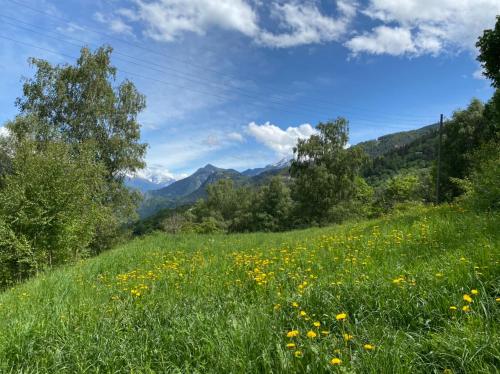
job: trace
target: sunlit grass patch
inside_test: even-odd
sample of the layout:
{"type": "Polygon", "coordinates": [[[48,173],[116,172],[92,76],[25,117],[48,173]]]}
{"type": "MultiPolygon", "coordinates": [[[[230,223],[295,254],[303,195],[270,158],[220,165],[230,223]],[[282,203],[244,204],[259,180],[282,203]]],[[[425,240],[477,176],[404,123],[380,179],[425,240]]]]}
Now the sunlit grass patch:
{"type": "Polygon", "coordinates": [[[160,234],[136,240],[94,259],[48,273],[0,295],[0,371],[27,372],[300,372],[332,372],[344,370],[358,372],[494,372],[499,366],[500,278],[498,216],[472,214],[453,207],[436,208],[420,208],[402,215],[355,224],[278,234],[254,234],[199,236],[193,235],[168,236],[160,234]]]}

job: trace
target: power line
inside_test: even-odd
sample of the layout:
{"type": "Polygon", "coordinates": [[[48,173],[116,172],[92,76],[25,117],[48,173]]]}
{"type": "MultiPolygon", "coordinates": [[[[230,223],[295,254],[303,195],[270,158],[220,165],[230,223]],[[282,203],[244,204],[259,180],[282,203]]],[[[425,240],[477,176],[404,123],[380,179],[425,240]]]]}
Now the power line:
{"type": "MultiPolygon", "coordinates": [[[[193,89],[193,88],[153,78],[132,72],[119,68],[117,68],[117,71],[143,79],[163,84],[174,87],[179,88],[198,93],[219,98],[226,100],[232,98],[231,96],[223,95],[205,91],[197,90],[193,89]]],[[[8,40],[12,42],[38,49],[50,53],[68,58],[73,60],[77,59],[77,57],[35,45],[14,39],[6,36],[0,35],[0,39],[1,38],[8,40]]],[[[383,123],[385,127],[396,128],[402,130],[401,126],[395,126],[387,125],[387,120],[379,120],[372,118],[366,120],[370,123],[383,123]]],[[[288,109],[279,109],[283,112],[295,114],[299,114],[304,115],[304,112],[300,112],[288,109]]],[[[253,102],[252,104],[269,108],[269,106],[267,103],[257,102],[253,102]]]]}
{"type": "MultiPolygon", "coordinates": [[[[126,62],[152,70],[159,72],[166,73],[166,70],[172,71],[178,75],[189,81],[200,84],[207,84],[213,86],[234,90],[244,96],[254,99],[261,99],[261,97],[247,93],[249,92],[236,87],[232,87],[222,84],[212,82],[198,78],[169,67],[164,67],[161,65],[145,60],[140,59],[130,55],[115,50],[114,54],[126,57],[127,59],[116,57],[126,62]],[[142,64],[144,63],[162,68],[160,69],[142,64]],[[128,59],[131,59],[135,61],[126,60],[128,59]]],[[[394,115],[378,115],[379,119],[386,117],[389,120],[399,121],[402,120],[408,121],[429,122],[430,120],[425,116],[426,120],[417,120],[417,118],[394,115]]],[[[350,115],[354,115],[361,119],[362,118],[369,120],[373,120],[373,114],[365,113],[371,117],[360,117],[358,113],[354,113],[342,108],[343,113],[350,115]]],[[[7,21],[3,23],[31,32],[39,34],[39,32],[7,21]]],[[[47,37],[73,45],[80,47],[81,45],[73,43],[58,36],[56,37],[45,34],[47,37]]],[[[333,109],[317,106],[300,104],[301,107],[317,110],[317,109],[330,111],[333,109]]],[[[46,31],[39,27],[23,21],[18,20],[14,18],[0,14],[0,17],[8,18],[27,25],[46,31]]],[[[266,97],[266,101],[276,103],[279,105],[289,105],[285,102],[273,98],[266,97]]],[[[71,37],[70,39],[85,44],[91,44],[86,41],[71,37]]],[[[56,34],[50,31],[49,31],[51,34],[56,34]]],[[[363,110],[358,110],[359,112],[363,110]]]]}
{"type": "MultiPolygon", "coordinates": [[[[130,45],[141,50],[149,52],[191,66],[204,71],[212,71],[224,75],[220,71],[196,64],[190,61],[174,57],[143,46],[137,43],[133,43],[104,32],[85,27],[86,30],[119,42],[125,44],[130,45]]],[[[385,116],[394,120],[395,120],[399,117],[406,120],[411,119],[419,120],[419,123],[426,122],[432,122],[429,118],[424,116],[406,115],[401,116],[395,115],[390,116],[383,112],[371,109],[365,109],[342,104],[343,113],[350,114],[345,108],[350,108],[359,112],[369,112],[378,113],[380,117],[385,116]]],[[[56,16],[50,13],[40,10],[29,5],[16,0],[6,0],[10,2],[55,19],[62,21],[68,25],[75,25],[72,21],[60,16],[56,16]]],[[[315,101],[325,103],[329,105],[335,105],[335,101],[331,100],[323,100],[320,98],[316,98],[315,101]]],[[[288,98],[273,94],[271,97],[267,97],[266,100],[270,99],[275,100],[284,99],[288,100],[288,98]]],[[[237,79],[236,78],[225,75],[231,80],[237,79]]],[[[134,57],[129,56],[129,58],[140,60],[134,57]]],[[[233,87],[231,89],[237,89],[239,88],[233,87]]],[[[22,21],[16,20],[19,22],[24,22],[22,21]]],[[[357,112],[355,115],[358,116],[357,112]]]]}

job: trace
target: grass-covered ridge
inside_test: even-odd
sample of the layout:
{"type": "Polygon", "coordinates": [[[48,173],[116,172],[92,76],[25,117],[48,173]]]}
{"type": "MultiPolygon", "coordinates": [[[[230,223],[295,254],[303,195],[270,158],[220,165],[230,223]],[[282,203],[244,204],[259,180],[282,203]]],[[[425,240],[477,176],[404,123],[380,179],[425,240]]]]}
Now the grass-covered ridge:
{"type": "Polygon", "coordinates": [[[500,365],[500,221],[498,216],[466,212],[457,207],[418,208],[403,215],[355,224],[278,234],[253,234],[202,236],[190,235],[168,236],[159,234],[136,240],[96,258],[46,274],[0,295],[0,372],[234,372],[335,372],[346,368],[356,372],[440,373],[448,369],[454,372],[495,372],[500,365]]]}

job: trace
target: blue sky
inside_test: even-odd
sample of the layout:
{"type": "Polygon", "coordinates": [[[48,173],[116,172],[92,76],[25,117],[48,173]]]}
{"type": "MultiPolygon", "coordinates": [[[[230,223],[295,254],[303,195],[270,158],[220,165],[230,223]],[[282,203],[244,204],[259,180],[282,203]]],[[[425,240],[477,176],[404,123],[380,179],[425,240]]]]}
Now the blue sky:
{"type": "Polygon", "coordinates": [[[393,132],[417,128],[436,121],[441,113],[449,117],[454,110],[465,106],[473,96],[487,101],[492,92],[488,82],[481,77],[474,44],[483,29],[492,27],[500,10],[500,0],[366,0],[362,1],[306,0],[104,0],[91,1],[18,0],[0,0],[0,124],[16,116],[15,100],[21,93],[21,77],[34,74],[26,61],[29,56],[44,58],[54,63],[73,62],[83,44],[94,47],[107,43],[116,48],[113,60],[119,71],[118,79],[130,78],[147,97],[148,108],[141,116],[143,140],[150,144],[147,161],[150,168],[179,178],[208,163],[238,170],[265,165],[289,156],[297,138],[310,136],[318,122],[341,116],[349,118],[352,144],[393,132]]]}

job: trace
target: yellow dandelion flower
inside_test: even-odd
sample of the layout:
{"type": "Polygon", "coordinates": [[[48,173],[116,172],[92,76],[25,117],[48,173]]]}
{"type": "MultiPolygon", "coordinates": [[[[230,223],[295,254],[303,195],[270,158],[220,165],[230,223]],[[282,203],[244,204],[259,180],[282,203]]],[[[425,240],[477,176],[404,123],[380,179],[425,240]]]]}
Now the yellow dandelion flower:
{"type": "Polygon", "coordinates": [[[321,333],[322,335],[326,335],[325,336],[330,334],[330,331],[324,330],[322,330],[321,333]]]}
{"type": "Polygon", "coordinates": [[[498,297],[494,300],[497,302],[500,302],[500,297],[498,297]]]}
{"type": "Polygon", "coordinates": [[[287,348],[292,349],[296,348],[296,344],[294,343],[289,343],[285,346],[287,346],[287,348]]]}
{"type": "Polygon", "coordinates": [[[343,336],[344,341],[346,341],[346,342],[351,340],[353,339],[353,335],[347,334],[349,333],[344,333],[343,336]]]}
{"type": "Polygon", "coordinates": [[[293,338],[299,336],[299,331],[297,330],[292,330],[288,332],[287,335],[288,338],[293,338]]]}
{"type": "Polygon", "coordinates": [[[345,320],[347,318],[347,314],[345,313],[341,313],[336,315],[336,320],[341,321],[341,320],[345,320]]]}
{"type": "Polygon", "coordinates": [[[294,356],[298,358],[300,358],[304,355],[303,354],[301,351],[298,350],[294,352],[294,356]]]}
{"type": "Polygon", "coordinates": [[[340,365],[342,362],[342,360],[338,358],[332,358],[330,361],[331,364],[334,365],[340,365]]]}
{"type": "Polygon", "coordinates": [[[321,325],[322,324],[318,321],[317,321],[312,324],[316,327],[320,327],[321,325]]]}
{"type": "Polygon", "coordinates": [[[374,350],[375,348],[375,346],[371,344],[364,344],[363,347],[365,350],[374,350]]]}
{"type": "Polygon", "coordinates": [[[462,307],[462,311],[467,312],[471,311],[470,310],[470,306],[468,305],[466,305],[462,307]]]}
{"type": "Polygon", "coordinates": [[[299,315],[303,317],[307,315],[308,314],[304,311],[300,311],[299,315]]]}
{"type": "Polygon", "coordinates": [[[307,337],[311,339],[313,339],[317,337],[317,333],[313,331],[311,331],[311,330],[307,332],[307,337]]]}
{"type": "Polygon", "coordinates": [[[472,295],[478,295],[479,293],[480,292],[476,289],[472,289],[471,292],[472,295]]]}
{"type": "Polygon", "coordinates": [[[463,300],[469,303],[472,303],[473,301],[471,297],[467,294],[464,294],[463,296],[463,300]]]}
{"type": "Polygon", "coordinates": [[[292,302],[292,306],[296,308],[300,307],[298,306],[300,305],[296,302],[292,302]]]}
{"type": "Polygon", "coordinates": [[[457,307],[455,306],[451,306],[448,308],[452,311],[456,311],[457,309],[457,307]]]}

